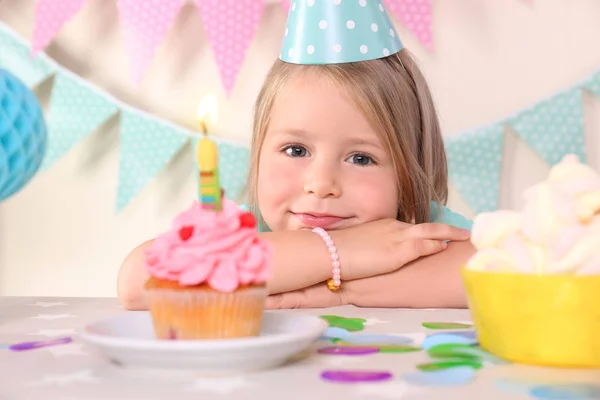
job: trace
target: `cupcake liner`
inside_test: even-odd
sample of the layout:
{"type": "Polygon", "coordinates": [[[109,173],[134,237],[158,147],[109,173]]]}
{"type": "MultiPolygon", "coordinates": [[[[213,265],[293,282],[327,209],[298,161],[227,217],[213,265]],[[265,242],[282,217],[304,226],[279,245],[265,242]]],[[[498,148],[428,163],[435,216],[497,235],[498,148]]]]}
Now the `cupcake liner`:
{"type": "Polygon", "coordinates": [[[542,275],[475,271],[464,268],[462,272],[469,303],[481,347],[501,358],[521,363],[561,367],[600,368],[600,310],[599,306],[600,275],[578,276],[571,274],[542,275]]]}
{"type": "Polygon", "coordinates": [[[212,339],[221,339],[257,336],[260,332],[265,301],[267,296],[267,289],[263,287],[252,287],[237,290],[231,293],[223,293],[208,289],[191,288],[187,289],[173,289],[153,288],[146,291],[147,304],[152,318],[155,334],[158,339],[177,340],[212,339]]]}

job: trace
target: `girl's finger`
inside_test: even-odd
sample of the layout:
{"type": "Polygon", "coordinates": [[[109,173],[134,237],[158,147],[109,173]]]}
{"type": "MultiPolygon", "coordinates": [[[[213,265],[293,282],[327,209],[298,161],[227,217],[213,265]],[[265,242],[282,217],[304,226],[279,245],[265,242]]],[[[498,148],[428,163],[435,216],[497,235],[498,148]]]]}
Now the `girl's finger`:
{"type": "Polygon", "coordinates": [[[470,231],[446,224],[438,223],[422,223],[403,230],[399,233],[405,238],[402,240],[415,239],[440,240],[468,240],[471,234],[470,231]]]}
{"type": "Polygon", "coordinates": [[[445,241],[438,240],[416,239],[411,239],[402,242],[398,247],[401,264],[404,265],[421,257],[436,254],[446,249],[448,245],[445,241]]]}

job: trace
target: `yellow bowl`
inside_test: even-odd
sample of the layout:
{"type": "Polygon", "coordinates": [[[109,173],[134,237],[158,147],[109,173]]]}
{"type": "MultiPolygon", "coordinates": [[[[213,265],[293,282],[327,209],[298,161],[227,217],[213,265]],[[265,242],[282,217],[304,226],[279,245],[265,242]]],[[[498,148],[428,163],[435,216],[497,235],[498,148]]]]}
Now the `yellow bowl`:
{"type": "Polygon", "coordinates": [[[498,272],[475,271],[463,268],[462,273],[473,319],[481,347],[502,358],[521,363],[560,367],[589,368],[600,367],[600,276],[546,275],[532,275],[498,272]]]}

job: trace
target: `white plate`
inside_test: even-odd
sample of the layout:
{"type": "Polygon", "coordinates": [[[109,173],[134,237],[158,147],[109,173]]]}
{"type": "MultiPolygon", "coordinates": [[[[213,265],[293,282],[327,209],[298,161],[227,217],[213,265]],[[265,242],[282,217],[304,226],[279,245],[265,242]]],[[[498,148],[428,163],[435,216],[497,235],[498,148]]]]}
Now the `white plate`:
{"type": "Polygon", "coordinates": [[[159,340],[155,338],[149,312],[133,312],[99,321],[85,326],[81,333],[81,338],[95,347],[113,362],[128,367],[192,370],[200,372],[221,373],[247,372],[279,366],[310,347],[323,333],[327,328],[327,323],[318,317],[282,312],[264,312],[261,336],[250,338],[215,340],[159,340]]]}

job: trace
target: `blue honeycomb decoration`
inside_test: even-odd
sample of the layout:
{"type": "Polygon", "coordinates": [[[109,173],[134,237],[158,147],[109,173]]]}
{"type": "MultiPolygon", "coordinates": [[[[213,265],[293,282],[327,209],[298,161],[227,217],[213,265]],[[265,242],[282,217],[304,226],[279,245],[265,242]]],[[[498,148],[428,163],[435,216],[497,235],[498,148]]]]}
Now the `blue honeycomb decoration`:
{"type": "Polygon", "coordinates": [[[38,100],[32,91],[21,81],[9,72],[0,68],[0,201],[7,199],[25,186],[33,177],[38,170],[44,157],[47,146],[47,131],[42,110],[38,100]]]}

